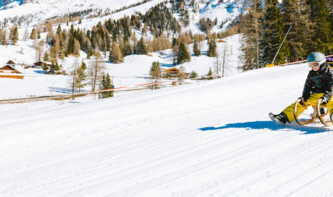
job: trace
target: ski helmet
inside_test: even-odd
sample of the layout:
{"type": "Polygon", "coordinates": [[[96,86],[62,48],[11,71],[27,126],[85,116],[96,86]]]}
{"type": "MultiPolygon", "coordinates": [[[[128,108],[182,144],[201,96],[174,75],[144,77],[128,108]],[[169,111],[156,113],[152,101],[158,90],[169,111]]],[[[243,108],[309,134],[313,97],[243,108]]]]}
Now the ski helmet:
{"type": "Polygon", "coordinates": [[[319,65],[324,64],[322,63],[326,62],[326,58],[325,55],[319,52],[315,52],[311,53],[308,57],[308,60],[307,58],[308,63],[319,63],[319,65]]]}

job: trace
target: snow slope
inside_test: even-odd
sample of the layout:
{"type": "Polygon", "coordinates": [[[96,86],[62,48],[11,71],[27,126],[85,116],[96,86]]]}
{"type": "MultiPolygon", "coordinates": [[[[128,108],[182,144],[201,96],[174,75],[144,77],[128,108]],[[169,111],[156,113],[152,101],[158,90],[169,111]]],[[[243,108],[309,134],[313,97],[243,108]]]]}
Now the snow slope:
{"type": "MultiPolygon", "coordinates": [[[[87,13],[83,15],[82,24],[78,25],[76,21],[75,26],[76,24],[81,28],[89,29],[99,22],[103,22],[111,18],[114,20],[122,17],[126,15],[129,16],[138,12],[145,13],[152,7],[160,3],[165,2],[165,0],[151,0],[145,3],[133,7],[134,4],[143,2],[143,0],[138,1],[136,0],[101,0],[97,1],[93,0],[38,0],[37,3],[27,3],[20,6],[18,0],[6,6],[0,8],[0,21],[12,23],[14,20],[19,26],[19,31],[22,35],[28,24],[29,31],[31,31],[33,26],[38,24],[42,24],[51,19],[60,18],[73,13],[76,17],[78,12],[86,11],[87,13]],[[127,6],[131,7],[124,10],[111,14],[110,13],[125,7],[127,6]],[[92,15],[101,16],[91,18],[92,15]],[[17,19],[21,17],[25,18],[17,21],[17,19]]],[[[225,2],[220,2],[217,0],[203,0],[197,1],[198,10],[195,14],[193,11],[193,6],[189,5],[190,2],[187,0],[186,2],[190,17],[190,22],[189,26],[184,28],[183,31],[191,31],[194,33],[201,32],[201,31],[198,25],[199,19],[203,17],[213,20],[217,19],[217,25],[213,28],[212,32],[219,32],[221,23],[224,21],[223,30],[226,30],[232,21],[236,19],[242,11],[242,1],[232,0],[225,2]]],[[[174,16],[179,19],[179,13],[175,13],[174,16]]],[[[168,2],[168,6],[171,8],[171,4],[168,2]]],[[[58,26],[56,23],[55,28],[58,26]]]]}
{"type": "Polygon", "coordinates": [[[269,111],[277,113],[301,95],[304,82],[309,68],[305,64],[286,67],[260,69],[209,82],[152,91],[148,90],[119,99],[114,98],[55,107],[35,109],[35,105],[42,104],[2,105],[0,128],[0,196],[144,196],[316,196],[333,196],[333,151],[332,147],[333,133],[331,128],[325,128],[319,124],[310,126],[299,126],[294,123],[284,128],[278,126],[268,119],[269,111]]]}
{"type": "MultiPolygon", "coordinates": [[[[42,19],[46,19],[51,17],[74,12],[79,11],[90,9],[102,9],[103,11],[108,8],[114,10],[121,8],[124,6],[130,5],[139,1],[135,0],[127,0],[123,1],[113,0],[101,0],[97,1],[93,0],[39,0],[38,3],[30,3],[24,4],[18,7],[15,7],[11,9],[2,10],[0,13],[0,18],[22,16],[29,14],[39,14],[38,18],[42,19]],[[42,14],[39,13],[42,12],[42,14]]],[[[158,0],[152,0],[155,1],[160,1],[158,0]]]]}

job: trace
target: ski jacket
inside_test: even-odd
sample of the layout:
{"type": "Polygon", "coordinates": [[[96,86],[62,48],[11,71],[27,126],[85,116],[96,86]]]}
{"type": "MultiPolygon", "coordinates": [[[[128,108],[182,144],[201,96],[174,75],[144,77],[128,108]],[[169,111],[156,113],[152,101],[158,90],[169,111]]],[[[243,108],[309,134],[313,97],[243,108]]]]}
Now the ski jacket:
{"type": "Polygon", "coordinates": [[[324,93],[324,98],[325,96],[328,100],[330,99],[332,95],[333,77],[333,72],[330,67],[327,63],[323,63],[318,71],[311,70],[308,75],[305,84],[302,97],[306,100],[309,98],[312,93],[324,93]]]}

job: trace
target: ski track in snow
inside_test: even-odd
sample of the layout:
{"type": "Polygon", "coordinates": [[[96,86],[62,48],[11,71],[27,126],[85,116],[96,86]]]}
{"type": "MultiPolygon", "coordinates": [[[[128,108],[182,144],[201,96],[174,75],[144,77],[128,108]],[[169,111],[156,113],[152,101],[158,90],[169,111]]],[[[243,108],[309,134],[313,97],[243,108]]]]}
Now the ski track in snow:
{"type": "Polygon", "coordinates": [[[228,78],[208,82],[151,91],[143,91],[136,95],[125,97],[119,101],[114,98],[36,110],[32,112],[21,110],[16,114],[0,112],[1,123],[0,142],[0,196],[146,196],[307,196],[332,196],[333,174],[332,142],[333,136],[331,129],[315,124],[308,126],[299,126],[293,123],[283,129],[268,119],[268,112],[278,113],[301,94],[308,67],[301,65],[288,67],[263,69],[239,74],[228,78]]]}

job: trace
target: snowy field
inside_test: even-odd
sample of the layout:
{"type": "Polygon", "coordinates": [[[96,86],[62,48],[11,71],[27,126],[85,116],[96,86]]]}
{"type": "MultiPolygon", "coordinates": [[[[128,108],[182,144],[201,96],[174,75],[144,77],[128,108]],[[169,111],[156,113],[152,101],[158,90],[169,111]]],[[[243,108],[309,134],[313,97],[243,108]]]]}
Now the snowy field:
{"type": "MultiPolygon", "coordinates": [[[[72,92],[70,85],[71,77],[64,75],[52,75],[44,74],[42,69],[23,69],[20,65],[16,67],[24,74],[24,80],[0,78],[0,83],[5,85],[0,86],[0,99],[20,98],[24,97],[69,94],[72,92]]],[[[121,87],[125,86],[143,84],[151,82],[149,73],[151,65],[155,61],[159,61],[162,69],[168,69],[172,67],[173,60],[172,49],[153,53],[149,56],[145,55],[137,55],[125,56],[124,63],[118,64],[113,64],[108,61],[108,53],[105,59],[105,72],[109,73],[113,80],[115,87],[121,87]]],[[[239,59],[240,53],[240,35],[234,35],[225,39],[227,43],[217,43],[217,50],[219,54],[219,73],[221,73],[224,49],[226,50],[225,71],[225,76],[231,76],[240,72],[239,66],[242,64],[239,59]]],[[[217,73],[217,59],[207,56],[208,47],[206,41],[202,41],[202,55],[198,57],[193,55],[193,43],[188,46],[191,55],[191,61],[177,66],[179,69],[181,65],[185,68],[185,72],[190,73],[194,70],[200,76],[208,74],[210,67],[214,73],[217,73]]],[[[28,64],[32,65],[34,63],[31,57],[35,57],[35,52],[29,48],[30,43],[22,43],[23,53],[18,53],[21,47],[15,46],[6,46],[0,45],[0,59],[0,65],[4,65],[10,59],[19,64],[28,64]]],[[[73,68],[75,60],[80,64],[82,60],[86,62],[88,68],[91,61],[86,59],[86,54],[82,51],[80,58],[69,57],[63,60],[59,60],[59,65],[62,65],[64,70],[69,74],[73,68]]],[[[82,91],[89,91],[92,89],[88,84],[82,91]]]]}
{"type": "Polygon", "coordinates": [[[278,113],[301,95],[305,78],[309,69],[305,64],[287,67],[262,69],[239,74],[222,79],[184,86],[180,86],[152,91],[148,90],[129,94],[121,99],[113,98],[95,101],[64,103],[52,107],[38,108],[44,102],[13,105],[2,105],[0,112],[0,175],[0,196],[138,196],[142,197],[153,196],[322,196],[333,196],[333,151],[332,147],[333,133],[331,128],[325,128],[319,124],[308,126],[299,126],[294,123],[282,128],[268,119],[268,112],[278,113]]]}

